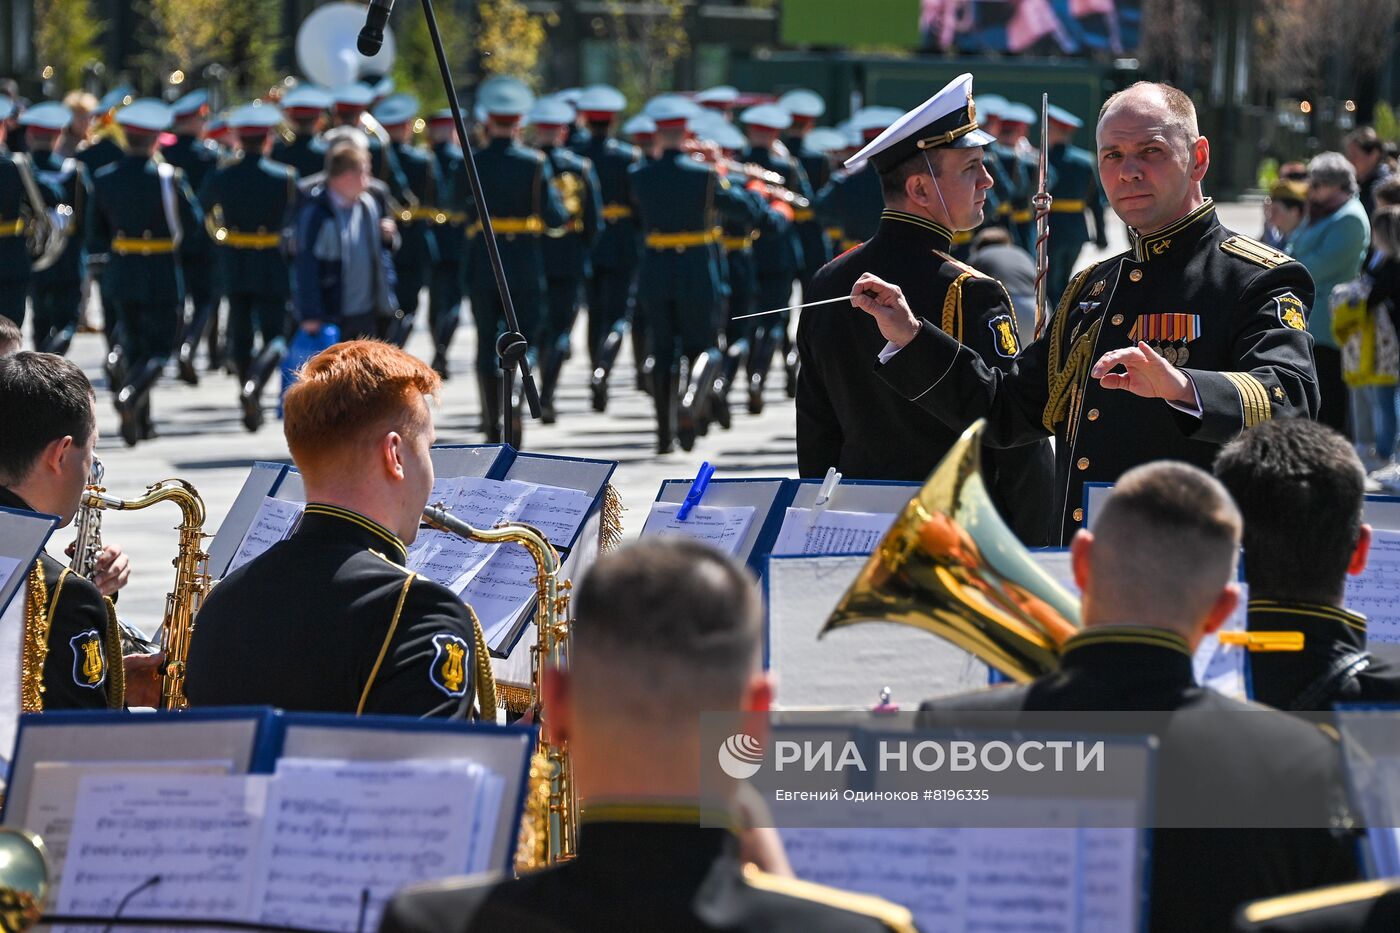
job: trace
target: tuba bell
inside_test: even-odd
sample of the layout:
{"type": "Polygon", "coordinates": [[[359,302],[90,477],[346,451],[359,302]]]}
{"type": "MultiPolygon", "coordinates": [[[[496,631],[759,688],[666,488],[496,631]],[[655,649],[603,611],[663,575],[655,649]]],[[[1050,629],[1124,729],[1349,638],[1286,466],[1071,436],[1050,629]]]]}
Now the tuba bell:
{"type": "Polygon", "coordinates": [[[395,57],[395,41],[392,31],[386,26],[383,44],[379,52],[369,57],[360,54],[357,48],[358,34],[365,21],[365,9],[362,4],[347,2],[331,2],[318,7],[302,22],[295,39],[296,58],[302,73],[308,80],[327,88],[357,81],[367,75],[382,75],[391,72],[395,57]]]}
{"type": "Polygon", "coordinates": [[[873,621],[897,622],[917,627],[952,642],[1016,681],[1028,681],[1058,668],[1059,646],[1080,629],[1078,601],[1037,564],[1000,517],[986,489],[981,470],[981,440],[986,421],[980,419],[965,431],[902,512],[823,627],[821,635],[847,625],[873,621]]]}
{"type": "Polygon", "coordinates": [[[36,180],[33,165],[26,153],[13,153],[9,156],[19,171],[23,195],[20,200],[19,218],[33,272],[42,271],[52,266],[59,258],[67,243],[66,231],[72,216],[72,206],[64,204],[49,205],[42,196],[36,180]]]}

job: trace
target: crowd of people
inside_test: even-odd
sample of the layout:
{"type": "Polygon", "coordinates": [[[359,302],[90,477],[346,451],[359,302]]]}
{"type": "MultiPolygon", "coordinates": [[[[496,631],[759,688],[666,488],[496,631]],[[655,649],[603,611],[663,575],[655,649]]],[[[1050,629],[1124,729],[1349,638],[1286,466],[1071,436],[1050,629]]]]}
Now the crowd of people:
{"type": "MultiPolygon", "coordinates": [[[[976,98],[965,74],[907,113],[862,114],[822,152],[819,99],[805,91],[743,110],[731,127],[732,88],[659,98],[624,128],[632,144],[609,138],[625,102],[610,87],[539,100],[510,78],[487,83],[477,96],[483,190],[523,327],[531,331],[549,399],[585,292],[598,405],[628,323],[657,409],[659,449],[692,442],[711,418],[725,424],[727,389],[747,363],[750,393],[781,351],[792,366],[802,475],[922,480],[971,421],[986,417],[988,487],[1022,542],[1066,544],[1082,598],[1081,628],[1059,647],[1059,669],[1027,684],[928,700],[925,718],[964,710],[1205,712],[1220,720],[1208,730],[1162,729],[1162,800],[1211,797],[1226,815],[1263,785],[1302,793],[1324,818],[1308,829],[1168,827],[1153,832],[1150,930],[1380,930],[1397,907],[1388,883],[1269,901],[1360,878],[1360,831],[1346,798],[1337,742],[1295,712],[1330,712],[1338,702],[1400,702],[1400,674],[1366,644],[1366,619],[1345,606],[1345,579],[1365,571],[1370,545],[1362,454],[1323,414],[1338,403],[1315,322],[1329,319],[1343,374],[1351,372],[1345,321],[1380,319],[1368,296],[1324,303],[1322,288],[1358,274],[1367,244],[1345,233],[1360,221],[1375,232],[1374,283],[1383,283],[1400,225],[1355,203],[1356,170],[1324,155],[1274,193],[1269,216],[1295,254],[1224,228],[1203,188],[1211,157],[1189,96],[1170,85],[1142,82],[1109,97],[1097,117],[1095,156],[1075,152],[1060,131],[1065,283],[1053,308],[1036,308],[1020,212],[1035,187],[1015,151],[1018,105],[976,98]],[[1251,633],[1302,633],[1301,649],[1253,657],[1253,704],[1199,685],[1192,654],[1237,609],[1242,553],[1251,633]],[[1130,228],[1129,251],[1068,275],[1105,204],[1130,228]],[[859,185],[879,196],[878,209],[835,234],[857,240],[833,258],[827,221],[859,185]],[[743,316],[787,306],[796,281],[805,299],[848,299],[830,314],[802,318],[789,356],[786,319],[743,316]],[[1022,188],[999,188],[1004,148],[1021,168],[1022,188]],[[1085,486],[1116,484],[1087,522],[1085,486]],[[974,242],[986,268],[958,258],[974,242]],[[1355,270],[1333,262],[1356,246],[1355,270]],[[526,121],[540,149],[519,142],[526,121]]],[[[204,123],[204,103],[131,102],[115,112],[126,153],[93,175],[83,244],[107,250],[103,300],[114,301],[114,389],[128,443],[149,432],[149,387],[172,355],[182,371],[204,337],[197,315],[226,296],[246,395],[257,362],[296,332],[338,327],[341,339],[308,361],[284,402],[284,431],[309,501],[296,532],[221,580],[201,609],[185,672],[191,705],[492,719],[495,709],[480,693],[481,625],[455,595],[403,567],[432,488],[433,407],[463,290],[478,326],[478,372],[491,421],[492,341],[506,327],[476,213],[456,179],[465,169],[444,117],[423,121],[438,150],[418,153],[408,141],[418,116],[411,102],[360,85],[349,91],[297,90],[281,103],[239,107],[227,123],[251,157],[213,164],[197,189],[154,150],[166,129],[204,123]],[[438,357],[430,365],[401,350],[424,289],[438,357]],[[224,259],[205,293],[187,277],[199,229],[224,259]],[[294,128],[278,165],[272,132],[284,118],[294,128]],[[455,223],[461,237],[455,270],[443,255],[455,223]],[[361,129],[370,107],[388,141],[361,129]],[[341,125],[312,138],[328,110],[341,125]]],[[[583,815],[577,858],[533,876],[447,880],[400,893],[386,912],[383,930],[916,929],[907,908],[787,878],[780,839],[751,825],[709,829],[698,818],[702,711],[748,714],[757,735],[778,688],[764,670],[757,582],[737,563],[698,544],[661,539],[603,554],[579,584],[568,666],[544,673],[541,709],[554,741],[567,742],[583,815]]],[[[109,544],[90,581],[41,556],[0,629],[44,644],[39,708],[120,708],[144,702],[158,661],[122,650],[110,598],[124,584],[131,561],[109,544]]],[[[91,381],[60,354],[12,349],[0,358],[0,505],[72,519],[92,466],[97,404],[91,381]]],[[[1379,359],[1375,335],[1355,355],[1379,359]]]]}

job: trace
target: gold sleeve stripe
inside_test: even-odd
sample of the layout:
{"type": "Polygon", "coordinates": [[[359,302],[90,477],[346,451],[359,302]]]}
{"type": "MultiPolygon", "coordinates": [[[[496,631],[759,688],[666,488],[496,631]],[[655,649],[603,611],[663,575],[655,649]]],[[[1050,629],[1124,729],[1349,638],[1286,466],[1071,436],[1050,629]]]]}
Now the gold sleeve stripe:
{"type": "Polygon", "coordinates": [[[415,574],[410,572],[406,577],[387,632],[378,655],[363,689],[356,711],[356,715],[362,714],[368,698],[369,693],[385,658],[397,628],[408,592],[415,578],[415,574]]]}
{"type": "Polygon", "coordinates": [[[942,312],[941,329],[947,334],[959,341],[963,342],[962,323],[962,290],[964,282],[973,276],[973,272],[962,272],[949,287],[946,294],[942,312]]]}
{"type": "Polygon", "coordinates": [[[908,909],[877,896],[855,893],[793,878],[768,874],[750,863],[744,866],[744,881],[757,889],[821,903],[880,920],[888,928],[899,933],[918,933],[912,914],[908,909]]]}
{"type": "Polygon", "coordinates": [[[1289,916],[1380,897],[1396,887],[1398,882],[1391,879],[1333,886],[1254,902],[1245,908],[1245,921],[1252,923],[1262,923],[1289,916]]]}
{"type": "Polygon", "coordinates": [[[60,574],[48,603],[46,613],[47,617],[51,620],[55,618],[57,604],[69,575],[75,573],[69,568],[64,568],[60,574]]]}
{"type": "Polygon", "coordinates": [[[1272,416],[1271,405],[1268,394],[1263,385],[1257,378],[1247,373],[1235,372],[1223,372],[1222,374],[1231,382],[1240,396],[1243,415],[1244,427],[1248,428],[1265,421],[1270,420],[1272,416]]]}

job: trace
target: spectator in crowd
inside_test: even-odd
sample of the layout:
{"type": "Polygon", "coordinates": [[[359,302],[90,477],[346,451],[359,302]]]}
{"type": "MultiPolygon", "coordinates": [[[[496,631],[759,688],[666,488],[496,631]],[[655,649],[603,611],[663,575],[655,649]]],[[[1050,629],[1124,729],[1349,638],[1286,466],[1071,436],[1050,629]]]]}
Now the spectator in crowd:
{"type": "Polygon", "coordinates": [[[342,339],[381,336],[397,309],[395,295],[396,277],[390,248],[383,242],[395,225],[382,215],[378,201],[369,194],[371,157],[365,148],[341,142],[327,152],[325,180],[310,191],[297,216],[294,270],[294,306],[301,329],[314,333],[327,323],[339,324],[342,339]]]}
{"type": "Polygon", "coordinates": [[[1305,182],[1280,179],[1272,185],[1264,204],[1264,228],[1260,238],[1267,246],[1282,250],[1292,234],[1302,223],[1306,212],[1307,200],[1307,186],[1305,182]]]}
{"type": "Polygon", "coordinates": [[[1358,198],[1367,215],[1373,214],[1376,206],[1374,194],[1375,187],[1394,173],[1394,167],[1387,159],[1383,142],[1372,127],[1364,126],[1353,130],[1345,139],[1345,156],[1354,169],[1358,187],[1358,198]]]}
{"type": "Polygon", "coordinates": [[[1376,455],[1383,464],[1371,473],[1367,484],[1370,491],[1400,491],[1400,464],[1396,463],[1397,425],[1397,394],[1396,377],[1400,375],[1400,306],[1400,206],[1383,206],[1374,213],[1371,223],[1371,254],[1358,284],[1365,296],[1365,316],[1363,322],[1371,337],[1370,364],[1377,375],[1371,386],[1376,455]]]}
{"type": "MultiPolygon", "coordinates": [[[[1321,405],[1317,419],[1356,439],[1350,431],[1349,396],[1342,376],[1341,351],[1333,330],[1329,301],[1333,287],[1356,278],[1369,245],[1371,225],[1357,197],[1357,180],[1351,164],[1338,152],[1324,152],[1313,158],[1308,166],[1308,208],[1306,221],[1289,239],[1286,251],[1305,266],[1315,282],[1315,297],[1306,327],[1315,339],[1314,354],[1321,405]]],[[[1365,419],[1370,422],[1368,398],[1365,419]]],[[[1367,444],[1371,432],[1366,424],[1367,444]]]]}

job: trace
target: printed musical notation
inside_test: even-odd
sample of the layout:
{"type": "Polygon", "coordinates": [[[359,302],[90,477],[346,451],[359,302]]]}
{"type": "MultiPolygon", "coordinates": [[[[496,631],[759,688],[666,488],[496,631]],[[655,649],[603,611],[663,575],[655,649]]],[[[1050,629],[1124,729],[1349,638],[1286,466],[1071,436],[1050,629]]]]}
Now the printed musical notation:
{"type": "Polygon", "coordinates": [[[227,569],[232,572],[266,551],[276,543],[286,538],[303,512],[305,504],[281,500],[270,496],[265,497],[227,569]]]}
{"type": "Polygon", "coordinates": [[[684,522],[677,520],[679,504],[658,502],[653,505],[642,532],[642,536],[674,536],[687,537],[707,544],[731,556],[738,556],[757,510],[751,506],[694,506],[684,522]]]}
{"type": "Polygon", "coordinates": [[[1367,641],[1400,643],[1400,531],[1374,528],[1368,562],[1365,571],[1357,576],[1348,576],[1346,581],[1345,602],[1347,608],[1367,616],[1367,641]]]}
{"type": "Polygon", "coordinates": [[[784,521],[772,554],[778,555],[825,554],[871,554],[895,520],[895,514],[824,510],[813,522],[813,509],[789,507],[786,511],[784,521]]]}
{"type": "Polygon", "coordinates": [[[1031,829],[907,828],[872,829],[794,828],[781,833],[792,867],[800,878],[849,890],[878,895],[910,908],[921,928],[928,930],[1035,931],[1039,933],[1136,930],[1139,899],[1135,829],[1031,829]]]}

